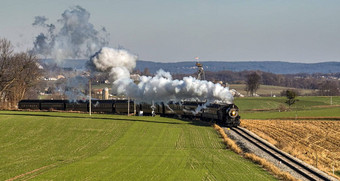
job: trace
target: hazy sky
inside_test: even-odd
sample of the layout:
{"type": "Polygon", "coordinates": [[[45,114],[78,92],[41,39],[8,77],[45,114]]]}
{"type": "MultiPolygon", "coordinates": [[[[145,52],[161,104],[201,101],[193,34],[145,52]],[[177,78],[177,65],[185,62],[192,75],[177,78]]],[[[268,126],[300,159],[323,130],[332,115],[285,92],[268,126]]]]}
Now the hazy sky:
{"type": "Polygon", "coordinates": [[[35,16],[44,16],[48,18],[48,22],[56,24],[57,19],[61,19],[61,14],[72,6],[79,5],[91,13],[90,22],[97,28],[105,27],[110,34],[110,47],[123,47],[136,54],[143,60],[172,62],[173,61],[193,61],[196,56],[200,57],[200,61],[270,61],[311,62],[340,61],[340,0],[334,0],[207,0],[77,0],[0,0],[0,37],[9,39],[19,49],[26,49],[32,47],[35,36],[42,30],[32,26],[35,16]]]}

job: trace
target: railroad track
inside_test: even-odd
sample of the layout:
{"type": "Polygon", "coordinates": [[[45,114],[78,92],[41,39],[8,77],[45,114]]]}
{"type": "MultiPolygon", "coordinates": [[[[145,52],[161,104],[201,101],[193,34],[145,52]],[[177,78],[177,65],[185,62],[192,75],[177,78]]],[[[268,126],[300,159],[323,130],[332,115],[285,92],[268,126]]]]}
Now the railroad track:
{"type": "Polygon", "coordinates": [[[252,133],[245,129],[240,127],[236,127],[238,128],[232,128],[231,130],[251,143],[260,149],[273,157],[278,160],[281,164],[285,164],[288,167],[293,170],[306,180],[313,180],[317,181],[322,180],[336,180],[338,179],[334,179],[326,174],[317,169],[313,168],[282,151],[260,139],[252,133]]]}

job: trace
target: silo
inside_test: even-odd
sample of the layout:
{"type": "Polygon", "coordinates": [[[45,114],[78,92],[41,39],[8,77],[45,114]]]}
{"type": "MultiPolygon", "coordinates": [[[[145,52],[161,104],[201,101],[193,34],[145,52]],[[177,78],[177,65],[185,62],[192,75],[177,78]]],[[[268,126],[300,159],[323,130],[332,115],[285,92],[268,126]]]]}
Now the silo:
{"type": "Polygon", "coordinates": [[[103,89],[102,92],[102,100],[108,100],[109,98],[109,90],[107,87],[103,89]]]}

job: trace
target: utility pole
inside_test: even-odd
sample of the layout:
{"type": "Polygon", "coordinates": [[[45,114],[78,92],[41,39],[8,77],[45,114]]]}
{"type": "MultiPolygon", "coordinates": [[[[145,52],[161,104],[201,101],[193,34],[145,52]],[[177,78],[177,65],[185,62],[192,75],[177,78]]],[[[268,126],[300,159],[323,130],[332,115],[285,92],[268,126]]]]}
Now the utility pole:
{"type": "Polygon", "coordinates": [[[92,101],[91,94],[91,77],[89,80],[89,114],[91,117],[91,108],[92,104],[91,106],[92,101]]]}
{"type": "Polygon", "coordinates": [[[130,97],[128,97],[128,111],[127,115],[129,116],[130,108],[130,97]]]}
{"type": "Polygon", "coordinates": [[[136,116],[136,100],[134,100],[134,116],[136,116]]]}
{"type": "Polygon", "coordinates": [[[332,97],[331,95],[330,101],[330,105],[332,105],[332,97]]]}

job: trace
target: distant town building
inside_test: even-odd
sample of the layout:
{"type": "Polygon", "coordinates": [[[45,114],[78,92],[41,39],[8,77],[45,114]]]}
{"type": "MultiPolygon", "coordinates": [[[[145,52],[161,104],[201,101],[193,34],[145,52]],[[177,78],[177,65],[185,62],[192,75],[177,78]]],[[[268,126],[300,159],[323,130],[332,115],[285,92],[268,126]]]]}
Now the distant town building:
{"type": "Polygon", "coordinates": [[[44,80],[53,81],[59,80],[57,78],[53,77],[45,77],[44,80]]]}
{"type": "Polygon", "coordinates": [[[59,75],[58,74],[57,79],[65,79],[65,76],[61,75],[59,75]]]}

